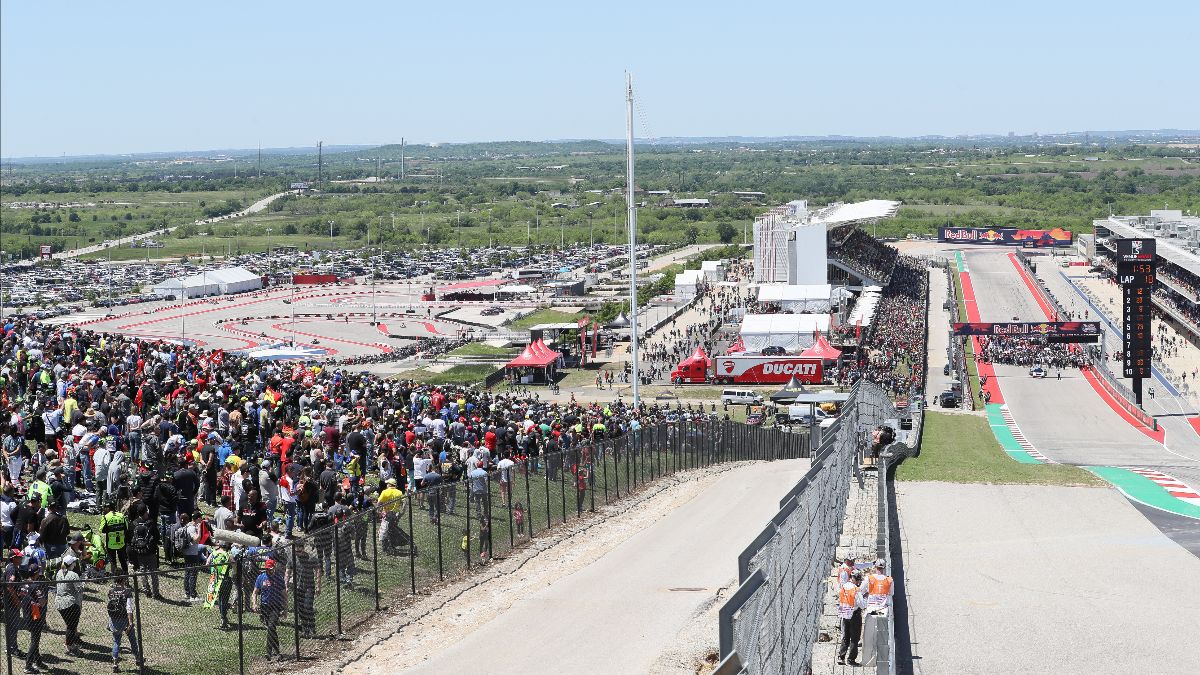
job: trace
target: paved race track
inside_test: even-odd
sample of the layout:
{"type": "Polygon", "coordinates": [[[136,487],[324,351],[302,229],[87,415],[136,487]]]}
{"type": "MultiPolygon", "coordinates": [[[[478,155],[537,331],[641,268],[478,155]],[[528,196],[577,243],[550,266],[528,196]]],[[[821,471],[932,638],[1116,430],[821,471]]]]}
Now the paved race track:
{"type": "Polygon", "coordinates": [[[1196,673],[1196,646],[1200,633],[1194,618],[1200,611],[1200,596],[1182,589],[1156,599],[1157,589],[1180,588],[1179,580],[1200,576],[1200,559],[1179,548],[1129,506],[1115,490],[1096,488],[972,485],[897,482],[897,498],[901,520],[906,591],[913,656],[912,671],[922,675],[959,675],[1005,673],[1051,673],[1058,675],[1109,673],[1196,673]]]}
{"type": "MultiPolygon", "coordinates": [[[[778,501],[800,478],[809,466],[806,459],[743,466],[725,473],[698,496],[624,542],[590,565],[521,599],[508,610],[412,670],[423,673],[646,673],[661,654],[678,645],[675,637],[718,588],[736,579],[736,557],[778,510],[778,501]]],[[[451,639],[451,635],[424,636],[402,632],[392,640],[451,639]]],[[[710,626],[714,645],[717,625],[710,626]]]]}
{"type": "MultiPolygon", "coordinates": [[[[1078,370],[1064,370],[1060,381],[1053,372],[1047,379],[1032,379],[1024,367],[996,365],[996,375],[1005,401],[1022,432],[1040,453],[1056,462],[1087,466],[1109,466],[1148,468],[1164,472],[1194,487],[1200,487],[1200,439],[1183,418],[1165,418],[1160,420],[1161,427],[1166,430],[1165,446],[1115,413],[1078,370]]],[[[966,257],[982,321],[1044,321],[1046,317],[1005,251],[969,252],[966,257]]],[[[1174,516],[1153,508],[1140,507],[1144,513],[1179,544],[1200,556],[1200,521],[1174,516]]],[[[1150,406],[1151,412],[1162,412],[1150,406]]]]}

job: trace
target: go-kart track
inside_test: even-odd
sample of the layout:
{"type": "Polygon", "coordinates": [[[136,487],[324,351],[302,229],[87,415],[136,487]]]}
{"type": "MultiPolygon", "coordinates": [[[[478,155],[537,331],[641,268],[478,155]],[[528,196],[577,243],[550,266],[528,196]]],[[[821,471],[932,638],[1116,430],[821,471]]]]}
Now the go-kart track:
{"type": "Polygon", "coordinates": [[[420,287],[406,284],[380,284],[373,292],[369,286],[356,285],[340,286],[286,287],[235,295],[147,303],[96,309],[56,318],[51,323],[70,323],[92,330],[114,332],[150,340],[182,341],[212,349],[248,350],[294,340],[297,344],[323,352],[325,357],[338,358],[381,355],[421,337],[455,337],[470,327],[436,317],[447,309],[443,304],[419,302],[420,287]],[[372,326],[372,304],[377,324],[372,326]]]}

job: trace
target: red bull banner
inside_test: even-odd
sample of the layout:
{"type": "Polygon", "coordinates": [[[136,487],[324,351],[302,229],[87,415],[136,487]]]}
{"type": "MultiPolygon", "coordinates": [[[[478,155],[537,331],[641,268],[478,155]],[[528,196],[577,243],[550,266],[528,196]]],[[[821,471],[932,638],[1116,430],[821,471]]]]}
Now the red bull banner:
{"type": "Polygon", "coordinates": [[[1032,248],[1069,247],[1073,244],[1073,233],[1062,228],[1044,229],[988,228],[942,227],[939,231],[939,241],[946,243],[964,243],[990,245],[1003,245],[1020,246],[1032,248]]]}
{"type": "Polygon", "coordinates": [[[953,323],[954,335],[974,335],[998,337],[1077,336],[1099,336],[1101,332],[1100,323],[1093,321],[1072,321],[1068,322],[1001,322],[995,323],[983,322],[953,323]]]}

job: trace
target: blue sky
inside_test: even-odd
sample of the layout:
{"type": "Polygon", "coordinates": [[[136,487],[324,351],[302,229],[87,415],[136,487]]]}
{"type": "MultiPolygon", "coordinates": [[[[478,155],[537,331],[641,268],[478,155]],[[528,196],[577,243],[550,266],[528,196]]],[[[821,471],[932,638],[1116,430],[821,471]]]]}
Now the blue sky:
{"type": "Polygon", "coordinates": [[[903,135],[1200,127],[1200,67],[1194,50],[1200,3],[1189,1],[1095,2],[801,2],[403,2],[81,2],[4,0],[0,6],[0,156],[17,156],[296,146],[304,145],[409,142],[618,138],[624,134],[623,71],[632,70],[642,115],[637,136],[903,135]]]}

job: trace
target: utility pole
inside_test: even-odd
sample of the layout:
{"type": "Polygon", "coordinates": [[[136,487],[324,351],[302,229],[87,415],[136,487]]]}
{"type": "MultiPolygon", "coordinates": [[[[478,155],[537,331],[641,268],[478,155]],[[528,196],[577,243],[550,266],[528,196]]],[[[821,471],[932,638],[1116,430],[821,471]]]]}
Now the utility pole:
{"type": "Polygon", "coordinates": [[[636,272],[637,268],[636,245],[636,214],[634,168],[633,103],[632,74],[627,73],[626,91],[627,115],[627,186],[626,191],[628,215],[628,229],[630,292],[630,315],[631,341],[630,346],[633,405],[635,409],[640,405],[639,382],[637,307],[637,293],[636,272]]]}

